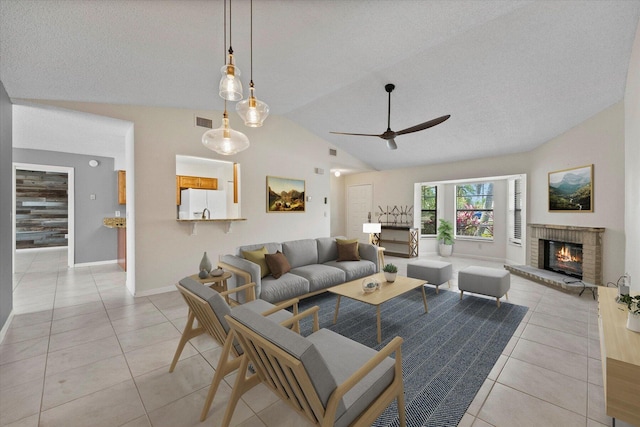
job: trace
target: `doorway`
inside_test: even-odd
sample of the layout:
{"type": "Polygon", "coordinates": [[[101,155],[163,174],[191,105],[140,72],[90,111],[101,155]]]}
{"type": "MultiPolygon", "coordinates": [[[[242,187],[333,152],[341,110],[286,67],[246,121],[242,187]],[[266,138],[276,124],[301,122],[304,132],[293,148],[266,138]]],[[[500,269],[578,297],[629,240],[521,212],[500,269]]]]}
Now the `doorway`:
{"type": "Polygon", "coordinates": [[[373,211],[373,205],[372,196],[373,192],[371,184],[349,186],[347,190],[347,237],[352,238],[358,236],[364,241],[368,241],[368,235],[366,239],[363,237],[362,224],[371,220],[371,222],[377,222],[373,211]]]}
{"type": "MultiPolygon", "coordinates": [[[[13,170],[12,213],[13,249],[14,255],[17,250],[27,247],[46,247],[67,246],[67,267],[73,267],[75,263],[74,250],[75,223],[74,218],[74,168],[70,167],[19,163],[13,163],[13,170]],[[39,176],[45,177],[49,174],[56,177],[64,177],[66,182],[66,216],[64,215],[59,200],[46,202],[47,193],[55,199],[54,193],[59,191],[60,183],[57,178],[53,181],[58,181],[55,185],[43,184],[58,188],[58,190],[49,192],[45,190],[31,202],[28,201],[29,197],[21,198],[19,203],[16,191],[17,178],[24,172],[21,171],[29,171],[34,172],[31,176],[32,180],[37,180],[39,176]],[[32,228],[39,231],[30,234],[36,234],[41,243],[24,243],[29,240],[28,233],[18,232],[17,223],[22,222],[17,212],[19,206],[25,211],[35,213],[32,218],[34,222],[41,221],[40,225],[32,228]],[[60,230],[62,222],[66,222],[66,233],[56,233],[56,229],[60,230]],[[66,244],[55,244],[62,239],[66,240],[66,244]],[[42,213],[47,210],[52,214],[42,213]],[[51,228],[44,224],[53,225],[51,228]]],[[[15,271],[15,264],[12,270],[15,271]]]]}

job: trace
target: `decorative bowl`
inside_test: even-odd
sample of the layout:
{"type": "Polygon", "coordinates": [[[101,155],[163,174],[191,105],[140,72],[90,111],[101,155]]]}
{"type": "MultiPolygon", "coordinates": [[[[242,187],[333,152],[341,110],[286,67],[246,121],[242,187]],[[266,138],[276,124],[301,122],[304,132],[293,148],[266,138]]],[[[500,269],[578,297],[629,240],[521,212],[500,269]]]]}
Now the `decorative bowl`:
{"type": "Polygon", "coordinates": [[[213,277],[218,277],[223,275],[224,274],[224,270],[221,268],[216,268],[218,269],[211,270],[210,275],[213,277]]]}
{"type": "Polygon", "coordinates": [[[362,288],[365,294],[366,293],[371,293],[379,289],[380,285],[376,280],[370,277],[366,278],[362,281],[362,288]]]}

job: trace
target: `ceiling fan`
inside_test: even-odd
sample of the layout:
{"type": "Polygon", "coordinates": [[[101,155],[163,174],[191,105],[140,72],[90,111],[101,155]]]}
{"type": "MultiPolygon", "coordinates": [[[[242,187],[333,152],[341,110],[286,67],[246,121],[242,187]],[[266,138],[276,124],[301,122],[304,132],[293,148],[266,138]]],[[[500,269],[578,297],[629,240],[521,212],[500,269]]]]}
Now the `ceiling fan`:
{"type": "Polygon", "coordinates": [[[390,125],[391,94],[391,93],[395,88],[395,84],[386,84],[385,89],[388,94],[388,125],[387,129],[384,133],[380,134],[345,133],[343,132],[329,132],[333,134],[363,136],[373,136],[381,138],[387,141],[387,147],[392,150],[398,149],[395,140],[396,136],[402,135],[419,131],[435,126],[447,120],[451,115],[445,115],[417,125],[396,132],[391,130],[390,125]]]}

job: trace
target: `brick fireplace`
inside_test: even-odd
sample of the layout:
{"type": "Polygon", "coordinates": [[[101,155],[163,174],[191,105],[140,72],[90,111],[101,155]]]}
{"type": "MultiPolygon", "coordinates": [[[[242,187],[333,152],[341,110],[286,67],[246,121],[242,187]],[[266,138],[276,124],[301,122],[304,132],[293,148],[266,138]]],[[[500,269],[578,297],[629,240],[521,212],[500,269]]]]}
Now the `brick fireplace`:
{"type": "Polygon", "coordinates": [[[602,239],[605,229],[603,228],[569,226],[542,224],[529,224],[528,229],[530,258],[529,259],[529,265],[534,268],[541,269],[545,269],[545,255],[544,253],[545,241],[561,242],[582,245],[582,281],[597,285],[602,285],[603,278],[602,267],[602,260],[603,254],[602,239]]]}

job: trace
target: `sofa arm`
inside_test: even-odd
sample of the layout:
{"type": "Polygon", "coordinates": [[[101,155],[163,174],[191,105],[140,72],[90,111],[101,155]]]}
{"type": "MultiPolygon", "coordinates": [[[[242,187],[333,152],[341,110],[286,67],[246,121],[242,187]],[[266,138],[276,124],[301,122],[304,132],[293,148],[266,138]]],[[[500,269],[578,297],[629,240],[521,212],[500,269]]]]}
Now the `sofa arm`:
{"type": "MultiPolygon", "coordinates": [[[[235,255],[222,255],[218,263],[218,266],[233,273],[235,277],[235,286],[239,286],[254,282],[255,284],[255,298],[260,298],[261,290],[261,279],[260,268],[257,264],[235,255]]],[[[245,303],[246,300],[243,293],[238,294],[238,299],[240,303],[245,303]]]]}
{"type": "Polygon", "coordinates": [[[378,246],[372,244],[366,243],[359,243],[358,247],[359,249],[359,255],[361,259],[368,260],[372,262],[376,265],[376,271],[378,271],[378,246]]]}

